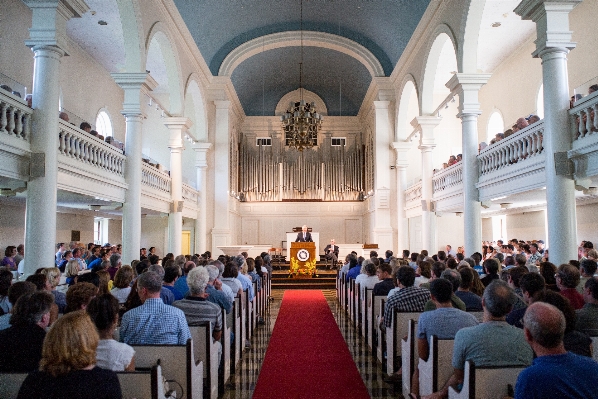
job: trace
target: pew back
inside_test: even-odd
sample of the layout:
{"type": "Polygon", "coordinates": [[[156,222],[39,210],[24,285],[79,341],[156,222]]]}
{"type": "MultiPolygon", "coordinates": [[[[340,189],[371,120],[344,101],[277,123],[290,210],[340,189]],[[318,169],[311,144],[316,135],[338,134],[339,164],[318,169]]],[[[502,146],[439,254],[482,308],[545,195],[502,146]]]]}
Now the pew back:
{"type": "Polygon", "coordinates": [[[417,351],[417,346],[415,343],[415,331],[418,319],[409,319],[407,322],[407,333],[406,338],[401,338],[401,354],[402,376],[402,391],[404,396],[408,397],[411,390],[411,380],[414,372],[415,364],[415,360],[418,356],[417,351]]]}
{"type": "Polygon", "coordinates": [[[387,369],[387,374],[391,375],[400,368],[401,358],[399,342],[406,336],[408,335],[408,321],[413,320],[418,321],[421,314],[421,312],[399,312],[395,309],[393,313],[392,320],[390,329],[387,326],[386,337],[387,369]]]}
{"type": "Polygon", "coordinates": [[[452,357],[454,340],[440,340],[434,335],[430,337],[429,346],[429,356],[426,362],[419,358],[419,373],[420,395],[429,395],[443,387],[446,382],[452,373],[452,357]]]}
{"type": "Polygon", "coordinates": [[[16,398],[20,388],[28,373],[0,373],[0,398],[16,398]]]}
{"type": "Polygon", "coordinates": [[[165,390],[161,366],[157,364],[151,367],[151,371],[117,372],[117,374],[121,388],[123,399],[165,399],[165,390]]]}
{"type": "Polygon", "coordinates": [[[213,342],[211,331],[211,322],[205,320],[198,325],[190,326],[189,327],[193,341],[194,351],[195,358],[203,363],[203,377],[209,394],[208,398],[215,399],[218,397],[218,368],[219,364],[218,349],[213,342]]]}
{"type": "Polygon", "coordinates": [[[501,399],[507,396],[512,396],[519,373],[526,368],[520,365],[514,366],[490,367],[477,368],[472,361],[467,361],[465,365],[463,387],[459,393],[453,388],[449,386],[449,399],[501,399]]]}

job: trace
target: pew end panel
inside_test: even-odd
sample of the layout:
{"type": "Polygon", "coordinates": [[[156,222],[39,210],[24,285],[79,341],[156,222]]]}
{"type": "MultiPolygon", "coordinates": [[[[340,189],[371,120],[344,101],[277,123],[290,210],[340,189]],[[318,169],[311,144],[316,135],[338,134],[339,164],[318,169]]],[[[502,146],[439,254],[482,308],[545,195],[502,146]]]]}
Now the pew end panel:
{"type": "Polygon", "coordinates": [[[449,399],[501,399],[512,394],[519,374],[526,367],[518,365],[495,367],[476,367],[473,361],[467,361],[465,365],[463,387],[458,393],[453,387],[449,387],[449,399]]]}

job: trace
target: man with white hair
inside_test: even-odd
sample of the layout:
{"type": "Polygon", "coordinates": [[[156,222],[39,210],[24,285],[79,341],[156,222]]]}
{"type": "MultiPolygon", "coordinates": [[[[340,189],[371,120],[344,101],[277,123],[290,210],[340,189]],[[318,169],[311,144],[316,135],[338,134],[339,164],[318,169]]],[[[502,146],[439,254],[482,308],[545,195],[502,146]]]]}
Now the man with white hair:
{"type": "Polygon", "coordinates": [[[241,283],[243,290],[249,292],[249,302],[253,301],[254,296],[255,296],[251,279],[245,275],[241,273],[243,267],[247,268],[246,262],[244,257],[238,254],[233,260],[237,266],[238,270],[238,274],[237,278],[241,283]]]}
{"type": "Polygon", "coordinates": [[[209,275],[209,280],[207,285],[206,292],[208,295],[208,301],[216,304],[223,309],[225,309],[227,314],[231,312],[232,308],[232,302],[229,296],[221,290],[223,284],[219,279],[219,271],[217,267],[213,265],[207,265],[205,268],[209,275]]]}
{"type": "Polygon", "coordinates": [[[311,234],[308,230],[307,225],[303,225],[302,228],[302,232],[298,233],[297,237],[295,241],[296,242],[313,242],[313,240],[311,234]]]}
{"type": "MultiPolygon", "coordinates": [[[[208,264],[214,266],[218,269],[219,273],[218,278],[217,280],[221,283],[222,283],[222,275],[224,271],[224,267],[223,263],[218,260],[214,260],[208,264]]],[[[235,294],[233,291],[227,284],[220,284],[220,290],[226,294],[230,299],[231,303],[234,302],[235,294]]]]}
{"type": "Polygon", "coordinates": [[[174,302],[173,306],[182,310],[189,326],[195,326],[205,321],[211,322],[213,341],[221,353],[221,345],[219,341],[221,337],[223,324],[221,308],[217,304],[213,303],[208,300],[209,295],[206,291],[210,277],[208,270],[204,267],[196,267],[189,272],[187,278],[187,284],[189,287],[189,293],[186,298],[174,302]]]}

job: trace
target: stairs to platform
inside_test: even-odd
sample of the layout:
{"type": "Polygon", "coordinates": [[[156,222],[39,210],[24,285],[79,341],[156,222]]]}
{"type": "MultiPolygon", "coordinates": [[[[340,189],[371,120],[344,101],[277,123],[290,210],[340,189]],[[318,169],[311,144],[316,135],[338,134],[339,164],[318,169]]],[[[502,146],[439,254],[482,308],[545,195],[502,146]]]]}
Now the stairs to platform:
{"type": "Polygon", "coordinates": [[[318,262],[316,265],[317,271],[317,277],[308,278],[302,277],[289,277],[289,263],[281,263],[280,268],[275,264],[273,265],[272,284],[272,289],[284,290],[289,289],[309,289],[328,290],[336,288],[336,282],[337,270],[328,270],[323,263],[318,262]]]}

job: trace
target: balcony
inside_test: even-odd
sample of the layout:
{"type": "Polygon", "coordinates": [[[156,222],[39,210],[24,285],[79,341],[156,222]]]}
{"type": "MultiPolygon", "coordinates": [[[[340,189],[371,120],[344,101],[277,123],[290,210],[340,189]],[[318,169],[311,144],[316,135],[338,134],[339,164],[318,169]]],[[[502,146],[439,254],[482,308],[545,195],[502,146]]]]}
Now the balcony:
{"type": "Polygon", "coordinates": [[[598,111],[598,92],[595,92],[575,102],[575,107],[569,110],[572,136],[572,149],[568,152],[568,156],[573,162],[575,166],[575,180],[587,179],[598,175],[598,111]]]}
{"type": "Polygon", "coordinates": [[[456,212],[461,210],[463,206],[463,165],[461,161],[445,169],[435,172],[433,176],[433,200],[435,204],[435,210],[438,212],[456,212]]]}

